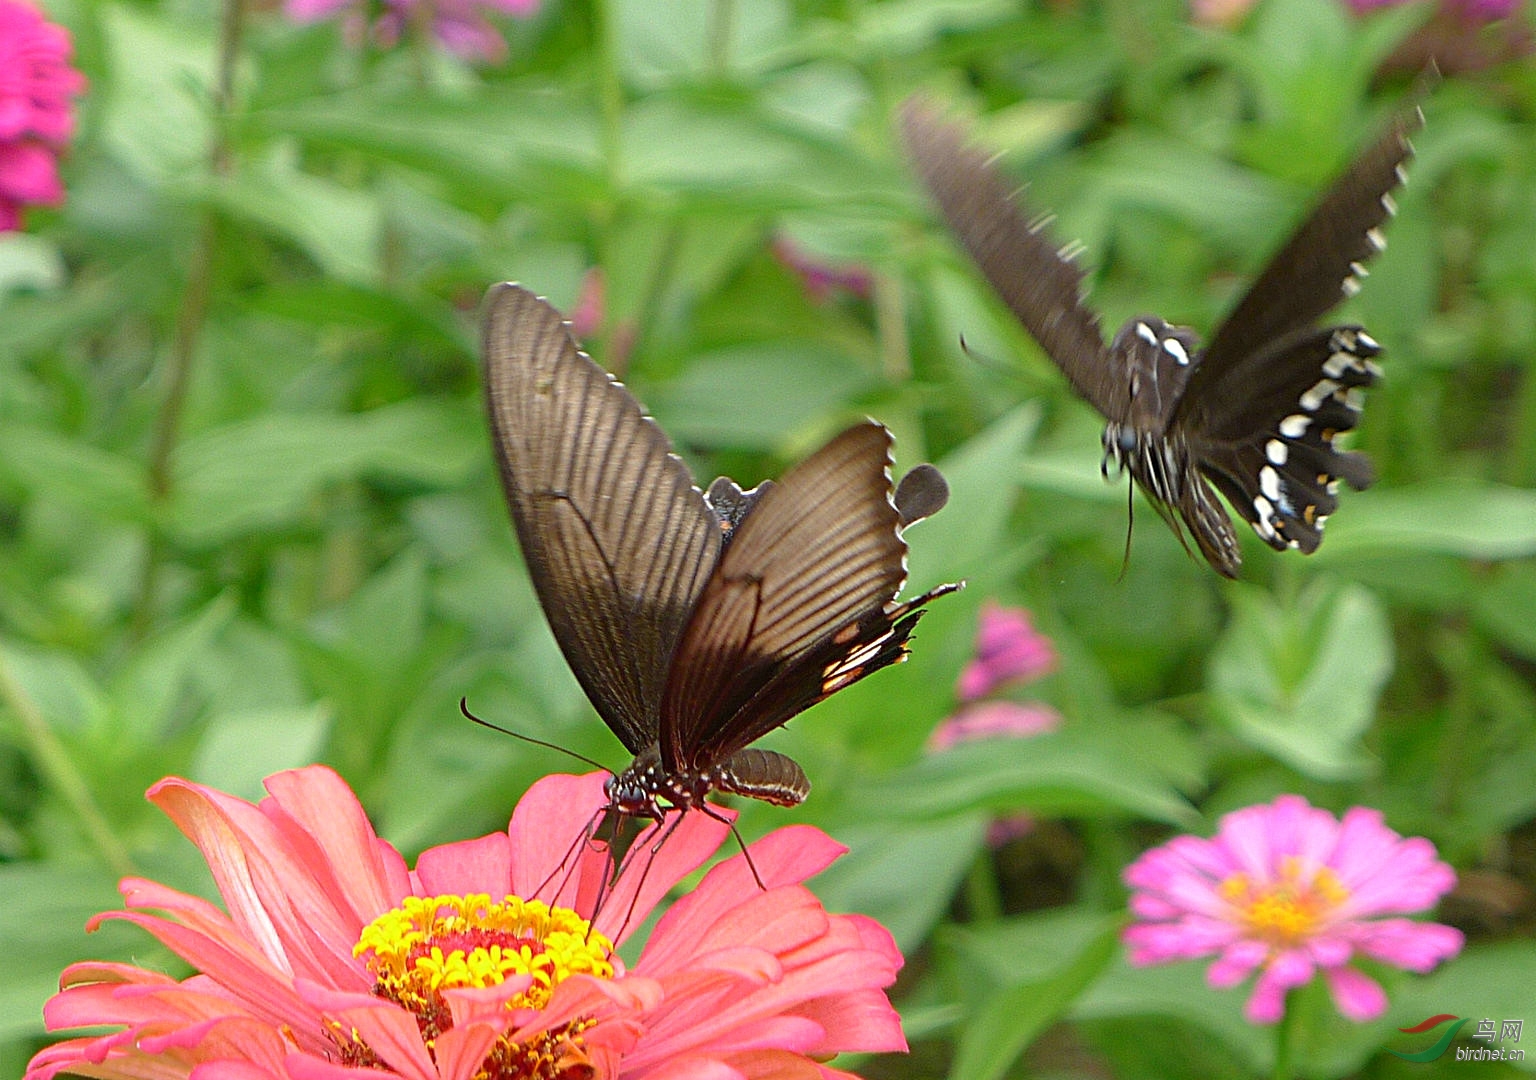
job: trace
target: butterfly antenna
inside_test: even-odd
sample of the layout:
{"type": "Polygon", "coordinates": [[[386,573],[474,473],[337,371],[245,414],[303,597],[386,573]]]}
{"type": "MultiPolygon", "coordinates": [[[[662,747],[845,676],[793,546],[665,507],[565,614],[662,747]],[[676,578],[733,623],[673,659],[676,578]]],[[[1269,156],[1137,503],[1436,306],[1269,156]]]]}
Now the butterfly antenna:
{"type": "Polygon", "coordinates": [[[606,766],[588,757],[564,747],[501,727],[475,715],[467,707],[467,697],[461,697],[460,705],[461,713],[468,719],[476,724],[522,741],[562,753],[602,771],[611,772],[606,766]]]}
{"type": "Polygon", "coordinates": [[[767,888],[758,871],[743,838],[733,821],[715,812],[706,803],[700,805],[703,813],[715,820],[725,824],[735,839],[754,879],[760,890],[766,892],[767,888]]]}

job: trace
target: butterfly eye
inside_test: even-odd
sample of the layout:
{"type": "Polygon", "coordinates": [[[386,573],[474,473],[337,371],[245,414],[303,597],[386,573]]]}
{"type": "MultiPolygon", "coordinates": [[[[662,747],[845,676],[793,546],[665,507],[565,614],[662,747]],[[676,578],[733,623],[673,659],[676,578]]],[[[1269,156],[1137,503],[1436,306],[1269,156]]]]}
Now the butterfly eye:
{"type": "Polygon", "coordinates": [[[1137,433],[1129,427],[1120,427],[1115,438],[1115,444],[1121,458],[1127,458],[1137,449],[1137,433]]]}

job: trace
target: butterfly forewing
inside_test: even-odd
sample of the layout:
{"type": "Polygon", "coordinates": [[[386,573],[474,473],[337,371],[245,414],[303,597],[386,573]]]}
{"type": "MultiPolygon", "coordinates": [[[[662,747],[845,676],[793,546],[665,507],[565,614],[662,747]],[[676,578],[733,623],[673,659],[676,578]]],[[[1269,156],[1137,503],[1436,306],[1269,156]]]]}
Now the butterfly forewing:
{"type": "Polygon", "coordinates": [[[1050,357],[1060,367],[1079,394],[1112,420],[1124,420],[1130,402],[1124,373],[1109,362],[1097,314],[1081,302],[1083,272],[1059,250],[1042,226],[1031,226],[1008,184],[985,153],[968,144],[961,128],[942,120],[933,108],[917,98],[904,104],[899,121],[908,152],[947,222],[999,296],[1050,357]]]}
{"type": "MultiPolygon", "coordinates": [[[[705,587],[678,650],[662,702],[662,757],[667,769],[694,768],[737,745],[745,745],[788,718],[779,708],[753,710],[746,708],[770,683],[796,668],[796,660],[863,616],[879,611],[895,597],[905,579],[905,544],[900,537],[898,513],[891,499],[890,436],[884,428],[870,422],[848,429],[784,476],[759,499],[737,529],[717,569],[705,587]]],[[[815,667],[818,681],[825,665],[815,667]]]]}
{"type": "Polygon", "coordinates": [[[496,285],[488,295],[484,346],[488,411],[501,480],[530,575],[557,642],[599,714],[631,752],[638,753],[657,739],[659,710],[670,658],[719,555],[722,527],[664,436],[630,393],[580,351],[561,315],[543,300],[516,285],[496,285]]]}
{"type": "Polygon", "coordinates": [[[1409,137],[1423,125],[1423,114],[1416,104],[1400,112],[1376,140],[1343,173],[1270,262],[1210,339],[1190,387],[1190,395],[1208,405],[1229,399],[1237,409],[1251,397],[1249,383],[1235,370],[1247,359],[1295,331],[1311,325],[1339,303],[1359,290],[1366,262],[1386,246],[1382,227],[1395,210],[1391,192],[1403,182],[1404,168],[1413,152],[1409,137]]]}

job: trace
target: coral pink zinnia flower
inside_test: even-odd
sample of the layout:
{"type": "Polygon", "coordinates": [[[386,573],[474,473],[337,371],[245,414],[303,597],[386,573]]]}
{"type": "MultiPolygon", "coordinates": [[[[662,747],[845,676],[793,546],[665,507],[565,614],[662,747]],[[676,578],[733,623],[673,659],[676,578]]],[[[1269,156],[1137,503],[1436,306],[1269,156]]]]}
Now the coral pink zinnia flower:
{"type": "Polygon", "coordinates": [[[1003,606],[988,600],[980,611],[976,644],[977,656],[961,671],[956,691],[962,701],[974,701],[1007,684],[1031,681],[1053,671],[1057,662],[1057,654],[1049,639],[1034,628],[1027,610],[1003,606]]]}
{"type": "Polygon", "coordinates": [[[688,813],[653,856],[654,831],[635,841],[636,868],[623,872],[592,924],[585,919],[607,874],[606,857],[590,845],[572,846],[604,802],[602,774],[546,777],[520,801],[505,832],[427,850],[413,869],[374,833],[351,790],[331,770],[314,766],[269,777],[269,797],[255,805],[181,779],[162,780],[148,796],[200,847],[228,910],[150,881],[124,879],[127,911],[102,914],[142,926],[199,972],[183,981],[126,964],[84,963],[69,967],[43,1013],[49,1029],[107,1025],[113,1033],[68,1039],[37,1054],[26,1080],[48,1080],[61,1073],[119,1080],[348,1080],[363,1076],[409,1080],[584,1080],[596,1078],[847,1076],[817,1063],[841,1052],[904,1049],[899,1020],[884,994],[902,962],[888,933],[866,917],[829,915],[801,883],[844,852],[824,834],[806,825],[781,829],[750,848],[762,889],[739,855],[716,866],[659,920],[633,969],[627,969],[609,943],[640,924],[665,893],[713,853],[727,834],[725,822],[688,813]]]}
{"type": "Polygon", "coordinates": [[[1131,964],[1142,965],[1217,955],[1206,975],[1211,986],[1227,989],[1260,972],[1244,1013],[1254,1023],[1276,1023],[1284,1014],[1286,992],[1308,983],[1320,968],[1340,1012],[1353,1021],[1373,1020],[1386,1009],[1381,985],[1348,964],[1356,954],[1421,974],[1460,952],[1464,936],[1453,927],[1396,917],[1428,909],[1456,883],[1453,869],[1437,859],[1434,845],[1422,838],[1404,838],[1384,825],[1379,810],[1355,806],[1338,819],[1296,795],[1281,795],[1272,804],[1252,806],[1224,815],[1212,840],[1184,835],[1144,853],[1123,875],[1133,892],[1129,906],[1139,921],[1124,931],[1131,964]]]}
{"type": "Polygon", "coordinates": [[[57,158],[72,137],[74,126],[71,98],[83,90],[86,80],[70,65],[71,43],[66,30],[45,21],[34,8],[14,0],[0,0],[0,232],[19,229],[23,205],[59,205],[65,194],[58,175],[57,158]]]}

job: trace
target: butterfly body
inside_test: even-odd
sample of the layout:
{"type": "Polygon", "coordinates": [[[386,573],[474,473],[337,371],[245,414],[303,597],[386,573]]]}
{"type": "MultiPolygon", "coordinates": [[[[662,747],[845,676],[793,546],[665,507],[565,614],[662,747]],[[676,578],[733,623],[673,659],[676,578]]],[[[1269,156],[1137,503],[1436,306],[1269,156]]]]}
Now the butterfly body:
{"type": "Polygon", "coordinates": [[[1336,448],[1335,439],[1358,422],[1364,389],[1377,379],[1379,346],[1360,326],[1316,326],[1327,310],[1359,291],[1367,260],[1386,245],[1380,228],[1396,209],[1391,195],[1412,152],[1407,136],[1423,123],[1418,108],[1403,111],[1350,165],[1258,277],[1203,349],[1193,331],[1146,314],[1128,320],[1106,348],[1097,316],[1082,300],[1083,274],[1069,249],[1058,249],[1026,214],[989,158],[967,143],[963,132],[916,99],[905,106],[900,121],[909,152],[950,226],[1001,298],[1066,375],[1076,391],[1105,415],[1103,474],[1128,472],[1182,541],[1187,530],[1212,568],[1234,578],[1242,559],[1237,537],[1217,490],[1270,547],[1311,552],[1320,544],[1324,521],[1336,508],[1339,479],[1359,489],[1373,479],[1365,457],[1336,448]]]}
{"type": "Polygon", "coordinates": [[[668,810],[700,807],[713,790],[739,794],[786,806],[800,803],[810,791],[804,771],[787,756],[749,745],[835,691],[907,656],[908,639],[927,602],[958,587],[946,584],[903,604],[895,600],[906,579],[903,527],[941,507],[948,490],[935,469],[919,466],[892,492],[890,434],[872,421],[849,427],[778,480],[746,490],[723,476],[701,492],[661,431],[627,390],[581,352],[559,312],[526,289],[502,284],[489,292],[485,329],[487,403],[503,488],[533,584],[557,642],[597,712],[636,758],[607,782],[611,810],[660,822],[668,810]]]}

